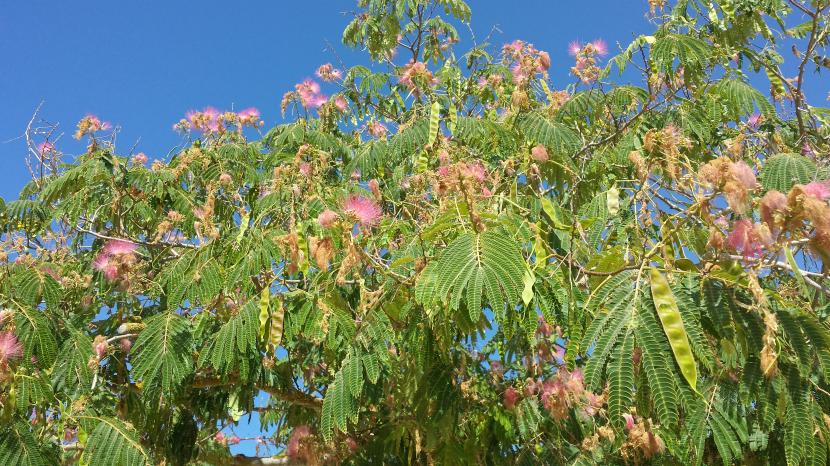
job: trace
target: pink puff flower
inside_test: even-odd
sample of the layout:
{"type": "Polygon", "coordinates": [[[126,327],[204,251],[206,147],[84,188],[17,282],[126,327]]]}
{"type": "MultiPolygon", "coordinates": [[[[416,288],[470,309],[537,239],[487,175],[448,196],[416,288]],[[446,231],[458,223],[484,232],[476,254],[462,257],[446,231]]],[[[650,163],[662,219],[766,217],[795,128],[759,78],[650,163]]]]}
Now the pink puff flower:
{"type": "Polygon", "coordinates": [[[538,144],[531,149],[531,157],[536,161],[542,163],[548,161],[549,157],[548,153],[545,146],[541,144],[538,144]]]}
{"type": "Polygon", "coordinates": [[[625,421],[625,428],[626,430],[630,430],[634,428],[635,422],[634,424],[634,419],[632,415],[628,413],[622,414],[625,421]]]}
{"type": "Polygon", "coordinates": [[[214,436],[214,440],[218,443],[225,443],[226,439],[225,436],[222,432],[217,432],[214,436]]]}
{"type": "Polygon", "coordinates": [[[237,115],[238,118],[241,125],[246,125],[255,127],[260,125],[260,114],[259,110],[253,107],[252,107],[241,110],[237,115]]]}
{"type": "Polygon", "coordinates": [[[341,95],[337,95],[334,99],[334,104],[337,109],[341,112],[345,111],[348,107],[348,103],[345,98],[341,95]]]}
{"type": "Polygon", "coordinates": [[[575,56],[581,51],[583,47],[581,43],[577,41],[573,41],[569,43],[568,49],[568,53],[573,56],[575,56]]]}
{"type": "Polygon", "coordinates": [[[141,152],[132,157],[132,163],[135,165],[145,165],[148,160],[148,159],[147,155],[142,152],[141,152]]]}
{"type": "Polygon", "coordinates": [[[757,188],[757,180],[752,168],[742,161],[738,161],[731,165],[731,171],[735,178],[746,188],[751,190],[757,188]]]}
{"type": "Polygon", "coordinates": [[[747,120],[747,125],[750,129],[757,130],[760,125],[762,121],[762,117],[760,113],[756,112],[751,115],[747,120]]]}
{"type": "Polygon", "coordinates": [[[129,241],[118,239],[108,240],[103,249],[104,253],[111,256],[125,254],[130,254],[136,251],[138,245],[129,241]]]}
{"type": "Polygon", "coordinates": [[[602,39],[595,39],[591,44],[598,56],[605,56],[608,52],[607,43],[602,39]]]}
{"type": "Polygon", "coordinates": [[[372,200],[363,196],[357,195],[351,195],[343,204],[343,211],[348,214],[356,218],[362,227],[371,227],[378,223],[382,216],[382,209],[372,200]]]}
{"type": "Polygon", "coordinates": [[[540,51],[538,55],[539,59],[539,71],[546,71],[550,68],[551,64],[551,59],[549,53],[545,51],[540,51]]]}
{"type": "Polygon", "coordinates": [[[513,410],[514,409],[519,396],[518,392],[512,387],[508,387],[504,392],[503,397],[504,407],[509,410],[513,410]]]}
{"type": "Polygon", "coordinates": [[[381,137],[385,135],[388,131],[386,127],[382,123],[375,121],[373,121],[367,124],[367,133],[374,137],[381,137]]]}
{"type": "Polygon", "coordinates": [[[777,223],[775,216],[777,214],[785,213],[788,204],[788,200],[786,195],[776,190],[770,190],[762,197],[760,204],[760,213],[762,221],[771,226],[775,225],[777,223]]]}
{"type": "Polygon", "coordinates": [[[470,164],[466,166],[465,175],[469,176],[479,182],[483,182],[486,178],[487,173],[484,165],[479,162],[475,162],[470,164]]]}
{"type": "Polygon", "coordinates": [[[313,170],[311,164],[307,162],[304,162],[300,164],[299,168],[299,172],[302,176],[307,177],[311,176],[313,172],[313,170]]]}
{"type": "Polygon", "coordinates": [[[2,332],[0,335],[0,365],[6,365],[9,361],[21,357],[23,353],[23,347],[14,334],[10,332],[2,332]]]}
{"type": "Polygon", "coordinates": [[[48,141],[44,141],[37,146],[38,152],[42,155],[52,152],[53,152],[57,151],[53,143],[48,141]]]}
{"type": "Polygon", "coordinates": [[[330,227],[336,222],[338,218],[338,214],[330,209],[326,209],[318,215],[318,222],[322,228],[326,228],[330,227]]]}
{"type": "Polygon", "coordinates": [[[341,77],[341,71],[333,67],[332,63],[327,63],[322,65],[317,69],[316,74],[319,78],[327,82],[331,82],[341,77]]]}
{"type": "Polygon", "coordinates": [[[231,445],[235,445],[239,444],[241,440],[239,436],[235,435],[234,435],[228,439],[228,444],[231,445]]]}
{"type": "Polygon", "coordinates": [[[826,182],[812,182],[803,186],[802,189],[805,194],[816,199],[823,201],[830,199],[830,183],[826,182]]]}
{"type": "Polygon", "coordinates": [[[108,351],[108,345],[106,337],[99,335],[94,339],[93,344],[93,348],[96,355],[99,360],[103,359],[106,355],[108,351]]]}
{"type": "Polygon", "coordinates": [[[124,338],[120,340],[119,345],[122,352],[122,353],[127,354],[129,353],[132,347],[133,343],[129,338],[124,338]]]}
{"type": "Polygon", "coordinates": [[[286,445],[286,455],[290,458],[296,458],[300,456],[300,451],[301,443],[303,440],[311,435],[311,429],[306,425],[301,425],[294,428],[286,445]]]}
{"type": "Polygon", "coordinates": [[[748,219],[742,219],[734,223],[733,229],[729,234],[727,240],[731,248],[738,252],[743,254],[745,258],[758,257],[762,251],[762,245],[753,224],[748,219]]]}

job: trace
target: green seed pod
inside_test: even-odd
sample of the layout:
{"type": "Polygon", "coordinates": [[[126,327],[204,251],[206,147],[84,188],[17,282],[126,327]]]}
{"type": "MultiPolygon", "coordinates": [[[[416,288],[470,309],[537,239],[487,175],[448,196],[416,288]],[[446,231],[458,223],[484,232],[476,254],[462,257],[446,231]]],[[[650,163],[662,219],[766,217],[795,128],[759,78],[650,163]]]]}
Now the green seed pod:
{"type": "Polygon", "coordinates": [[[654,268],[650,269],[651,291],[656,310],[673,352],[676,361],[685,379],[696,393],[697,374],[696,363],[693,356],[675,296],[673,294],[665,277],[659,270],[654,268]]]}

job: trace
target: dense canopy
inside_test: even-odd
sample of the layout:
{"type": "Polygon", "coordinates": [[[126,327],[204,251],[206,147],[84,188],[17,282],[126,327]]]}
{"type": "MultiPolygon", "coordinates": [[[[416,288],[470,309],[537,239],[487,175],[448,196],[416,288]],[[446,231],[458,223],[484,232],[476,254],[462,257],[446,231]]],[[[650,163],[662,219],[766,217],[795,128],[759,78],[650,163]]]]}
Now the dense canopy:
{"type": "Polygon", "coordinates": [[[0,463],[4,465],[295,464],[826,464],[830,433],[830,203],[830,108],[808,104],[805,81],[826,79],[830,3],[826,0],[648,1],[654,31],[627,44],[571,43],[572,63],[552,63],[549,53],[519,39],[503,45],[464,39],[471,8],[462,0],[359,0],[342,42],[368,52],[370,66],[321,65],[315,78],[300,82],[281,99],[287,123],[267,127],[257,111],[194,110],[173,126],[188,142],[162,161],[115,146],[112,126],[93,114],[79,121],[75,137],[88,143],[87,151],[73,160],[51,138],[32,133],[27,163],[33,176],[17,200],[0,200],[0,463]],[[268,435],[255,439],[268,459],[230,455],[229,447],[240,442],[232,426],[256,410],[268,435]],[[553,68],[570,68],[571,82],[554,83],[547,74],[553,68]]]}

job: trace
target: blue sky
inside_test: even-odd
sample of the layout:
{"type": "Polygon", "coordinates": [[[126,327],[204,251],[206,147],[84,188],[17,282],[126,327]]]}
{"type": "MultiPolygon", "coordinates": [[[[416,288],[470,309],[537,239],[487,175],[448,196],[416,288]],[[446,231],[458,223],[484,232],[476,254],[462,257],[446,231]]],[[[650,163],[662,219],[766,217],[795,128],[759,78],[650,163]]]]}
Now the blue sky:
{"type": "MultiPolygon", "coordinates": [[[[7,2],[0,11],[0,145],[0,198],[15,198],[29,178],[23,162],[26,150],[22,135],[35,107],[45,100],[40,117],[60,124],[65,135],[57,147],[72,157],[84,147],[70,138],[76,122],[88,112],[123,128],[118,138],[120,152],[125,152],[135,145],[135,152],[145,152],[151,159],[162,158],[182,139],[170,128],[186,111],[210,105],[224,109],[258,106],[268,127],[278,122],[280,97],[297,82],[312,75],[319,63],[345,61],[348,65],[365,64],[364,55],[341,46],[339,37],[355,6],[354,0],[249,0],[231,3],[208,0],[198,2],[149,0],[138,2],[87,1],[81,2],[27,0],[7,2]],[[333,44],[337,54],[327,50],[327,44],[333,44]]],[[[552,0],[472,0],[474,32],[480,41],[496,26],[491,42],[497,46],[520,37],[551,53],[553,82],[558,89],[573,81],[567,74],[573,59],[567,55],[567,44],[573,40],[605,39],[614,51],[616,42],[627,44],[635,35],[653,30],[646,19],[647,0],[596,0],[589,2],[568,2],[552,0]]],[[[457,51],[464,51],[471,43],[468,31],[461,31],[464,38],[457,51]]],[[[233,451],[253,454],[253,442],[247,442],[233,451]]],[[[257,435],[254,427],[243,427],[236,431],[241,436],[257,435]]]]}

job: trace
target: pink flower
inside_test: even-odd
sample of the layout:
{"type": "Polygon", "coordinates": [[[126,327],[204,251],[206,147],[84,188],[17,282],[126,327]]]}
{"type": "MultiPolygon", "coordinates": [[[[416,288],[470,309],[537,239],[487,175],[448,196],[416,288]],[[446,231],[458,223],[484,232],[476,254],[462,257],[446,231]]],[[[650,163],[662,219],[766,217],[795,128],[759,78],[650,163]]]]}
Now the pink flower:
{"type": "Polygon", "coordinates": [[[219,183],[223,186],[227,186],[231,184],[233,180],[231,175],[228,173],[222,173],[219,177],[219,183]]]}
{"type": "Polygon", "coordinates": [[[516,402],[519,396],[517,391],[512,387],[510,387],[505,390],[503,397],[504,397],[504,404],[505,408],[509,410],[514,410],[516,402]]]}
{"type": "Polygon", "coordinates": [[[141,152],[132,157],[132,163],[135,165],[143,165],[148,161],[148,157],[142,152],[141,152]]]}
{"type": "Polygon", "coordinates": [[[489,198],[492,196],[492,192],[489,188],[485,187],[483,187],[481,191],[481,196],[484,198],[489,198]]]}
{"type": "Polygon", "coordinates": [[[102,336],[103,335],[99,335],[94,339],[93,344],[94,352],[99,360],[103,359],[106,355],[108,351],[108,345],[106,337],[102,336]]]}
{"type": "Polygon", "coordinates": [[[605,41],[601,39],[595,39],[591,44],[593,47],[598,56],[602,56],[606,55],[608,52],[607,46],[605,41]]]}
{"type": "Polygon", "coordinates": [[[331,226],[336,222],[338,218],[338,214],[330,209],[326,209],[318,215],[318,222],[323,228],[327,228],[331,226]]]}
{"type": "Polygon", "coordinates": [[[318,77],[327,82],[331,82],[339,79],[341,75],[341,70],[335,69],[331,63],[327,63],[322,65],[317,69],[316,74],[318,77]]]}
{"type": "Polygon", "coordinates": [[[300,164],[299,168],[299,172],[302,176],[307,177],[311,176],[313,172],[313,169],[310,163],[306,162],[304,162],[300,164]]]}
{"type": "Polygon", "coordinates": [[[757,180],[753,171],[744,161],[739,161],[731,164],[731,171],[735,178],[747,189],[755,189],[757,186],[757,180]]]}
{"type": "Polygon", "coordinates": [[[747,124],[749,128],[755,130],[759,127],[762,120],[762,118],[761,114],[756,112],[751,115],[747,120],[747,124]]]}
{"type": "Polygon", "coordinates": [[[548,153],[544,145],[538,144],[531,149],[531,157],[536,161],[542,163],[548,161],[549,157],[548,153]]]}
{"type": "Polygon", "coordinates": [[[380,198],[381,194],[378,180],[376,179],[371,179],[368,183],[368,187],[375,197],[380,198]]]}
{"type": "Polygon", "coordinates": [[[42,155],[47,153],[56,151],[54,144],[48,141],[43,142],[37,146],[38,152],[42,155]]]}
{"type": "Polygon", "coordinates": [[[108,240],[103,249],[104,253],[110,256],[125,254],[130,254],[134,252],[137,248],[137,244],[125,240],[115,239],[113,240],[108,240]]]}
{"type": "Polygon", "coordinates": [[[387,129],[381,122],[373,121],[367,124],[367,133],[375,137],[379,137],[383,136],[387,133],[387,129]]]}
{"type": "Polygon", "coordinates": [[[226,439],[225,436],[222,432],[217,432],[214,436],[214,440],[218,443],[225,443],[226,439]]]}
{"type": "Polygon", "coordinates": [[[356,218],[359,223],[364,227],[370,227],[378,223],[382,215],[382,209],[373,200],[359,195],[351,195],[343,204],[343,211],[348,214],[356,218]]]}
{"type": "Polygon", "coordinates": [[[132,340],[128,338],[124,338],[120,340],[119,344],[121,351],[125,354],[129,353],[133,344],[132,340]]]}
{"type": "Polygon", "coordinates": [[[346,110],[348,108],[348,104],[345,98],[341,95],[337,95],[334,99],[334,104],[337,109],[342,112],[346,110]]]}
{"type": "Polygon", "coordinates": [[[812,182],[803,186],[802,189],[805,194],[816,199],[823,201],[830,199],[830,183],[826,182],[812,182]]]}
{"type": "Polygon", "coordinates": [[[568,47],[568,51],[570,55],[575,56],[582,50],[583,46],[577,41],[572,41],[569,45],[568,47]]]}
{"type": "Polygon", "coordinates": [[[625,420],[625,428],[626,430],[630,430],[634,428],[634,419],[632,415],[628,413],[622,415],[625,420]]]}
{"type": "Polygon", "coordinates": [[[729,244],[735,251],[743,254],[745,258],[758,257],[762,251],[762,245],[754,227],[750,220],[742,219],[734,223],[733,229],[729,234],[727,239],[729,244]]]}
{"type": "Polygon", "coordinates": [[[539,57],[539,65],[540,71],[547,71],[551,65],[551,61],[549,53],[545,51],[540,51],[538,55],[539,57]]]}
{"type": "Polygon", "coordinates": [[[787,195],[775,190],[770,190],[762,197],[760,204],[760,213],[762,221],[771,226],[781,223],[776,219],[776,215],[782,214],[786,211],[788,203],[787,195]]]}
{"type": "Polygon", "coordinates": [[[253,107],[252,107],[241,110],[237,115],[240,124],[255,127],[259,126],[260,122],[260,114],[259,110],[253,107]]]}
{"type": "Polygon", "coordinates": [[[301,443],[303,440],[311,435],[310,428],[306,425],[301,425],[294,428],[287,443],[285,453],[290,458],[296,458],[300,456],[301,443]]]}
{"type": "Polygon", "coordinates": [[[10,332],[2,332],[0,335],[0,365],[6,365],[9,361],[21,357],[23,353],[23,347],[14,334],[10,332]]]}
{"type": "Polygon", "coordinates": [[[806,142],[804,142],[802,146],[801,153],[806,156],[811,156],[815,155],[815,153],[811,146],[806,142]]]}
{"type": "Polygon", "coordinates": [[[479,162],[475,162],[466,166],[466,168],[464,171],[465,175],[474,179],[479,182],[483,182],[486,178],[487,173],[484,165],[479,162]]]}
{"type": "Polygon", "coordinates": [[[231,445],[236,445],[240,443],[241,439],[236,435],[234,435],[228,439],[228,444],[231,445]]]}

